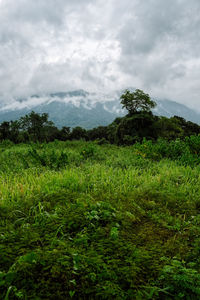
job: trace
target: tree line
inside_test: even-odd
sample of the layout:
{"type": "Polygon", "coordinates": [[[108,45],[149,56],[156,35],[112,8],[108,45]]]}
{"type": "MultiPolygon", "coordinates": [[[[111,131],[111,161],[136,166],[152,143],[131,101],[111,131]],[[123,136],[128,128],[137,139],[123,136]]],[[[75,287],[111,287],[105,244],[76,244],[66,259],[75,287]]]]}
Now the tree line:
{"type": "Polygon", "coordinates": [[[149,95],[138,89],[133,92],[127,90],[120,96],[122,107],[127,110],[127,116],[116,118],[112,123],[107,126],[101,126],[88,130],[78,126],[74,128],[64,126],[59,130],[52,121],[49,121],[49,117],[47,113],[39,114],[33,111],[17,120],[13,121],[5,121],[0,124],[0,141],[9,140],[15,143],[37,142],[50,142],[56,140],[75,140],[84,139],[88,141],[97,140],[99,144],[108,143],[112,143],[120,145],[130,145],[136,142],[140,142],[144,138],[155,141],[159,138],[163,138],[168,140],[172,140],[178,138],[184,138],[187,136],[200,134],[200,126],[181,117],[177,116],[169,118],[161,116],[154,116],[151,110],[157,104],[151,99],[149,95]]]}

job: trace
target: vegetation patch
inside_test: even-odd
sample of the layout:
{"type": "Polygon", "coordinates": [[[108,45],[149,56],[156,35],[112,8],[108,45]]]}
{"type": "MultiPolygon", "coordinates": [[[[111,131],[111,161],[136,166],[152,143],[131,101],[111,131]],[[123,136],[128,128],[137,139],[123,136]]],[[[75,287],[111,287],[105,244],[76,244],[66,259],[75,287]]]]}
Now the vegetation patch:
{"type": "Polygon", "coordinates": [[[159,140],[156,144],[145,140],[132,146],[120,147],[107,144],[88,143],[83,141],[65,142],[58,141],[40,144],[14,144],[5,142],[0,145],[0,179],[0,299],[156,299],[200,299],[199,245],[200,241],[199,193],[200,195],[198,154],[199,136],[171,142],[159,140]]]}

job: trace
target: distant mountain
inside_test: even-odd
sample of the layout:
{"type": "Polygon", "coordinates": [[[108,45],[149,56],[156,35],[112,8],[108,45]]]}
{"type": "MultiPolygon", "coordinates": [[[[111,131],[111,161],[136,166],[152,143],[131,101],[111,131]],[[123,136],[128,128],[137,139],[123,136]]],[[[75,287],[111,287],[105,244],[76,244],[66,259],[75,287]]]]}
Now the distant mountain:
{"type": "Polygon", "coordinates": [[[184,105],[170,100],[155,100],[157,104],[156,108],[153,110],[154,114],[162,116],[171,117],[175,115],[178,116],[182,117],[188,121],[191,121],[195,123],[200,124],[200,113],[195,111],[196,110],[191,109],[184,105]]]}
{"type": "MultiPolygon", "coordinates": [[[[67,126],[71,127],[80,126],[87,129],[96,127],[101,125],[104,126],[110,124],[116,117],[125,115],[126,113],[121,107],[120,100],[119,100],[121,92],[117,92],[109,95],[93,93],[89,93],[83,90],[78,90],[74,91],[53,93],[48,95],[34,95],[25,99],[18,99],[12,102],[11,104],[0,107],[0,122],[14,120],[18,119],[22,116],[29,113],[33,110],[38,113],[49,113],[49,119],[53,121],[57,127],[67,126]]],[[[157,106],[154,110],[154,114],[170,117],[174,115],[177,115],[196,123],[200,124],[200,114],[185,106],[176,102],[168,100],[156,100],[157,106]]]]}

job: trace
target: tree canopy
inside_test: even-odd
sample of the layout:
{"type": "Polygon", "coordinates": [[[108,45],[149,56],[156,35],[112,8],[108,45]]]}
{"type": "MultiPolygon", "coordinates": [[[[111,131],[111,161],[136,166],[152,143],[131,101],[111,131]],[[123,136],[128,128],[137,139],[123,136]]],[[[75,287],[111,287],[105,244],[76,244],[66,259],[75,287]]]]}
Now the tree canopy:
{"type": "Polygon", "coordinates": [[[152,101],[149,95],[145,93],[141,90],[139,89],[137,89],[133,92],[129,92],[131,91],[127,90],[120,96],[122,107],[127,109],[130,115],[131,115],[139,111],[148,112],[157,105],[156,104],[153,100],[152,101]]]}

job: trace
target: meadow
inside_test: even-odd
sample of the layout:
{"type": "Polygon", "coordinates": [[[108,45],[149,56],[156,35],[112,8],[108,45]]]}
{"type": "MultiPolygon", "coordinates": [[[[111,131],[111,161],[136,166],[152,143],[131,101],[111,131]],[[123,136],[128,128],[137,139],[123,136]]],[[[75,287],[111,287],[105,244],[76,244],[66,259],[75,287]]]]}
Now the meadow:
{"type": "Polygon", "coordinates": [[[200,136],[196,136],[170,142],[159,140],[156,144],[145,140],[132,146],[98,145],[98,142],[71,141],[61,142],[20,144],[16,145],[6,140],[0,144],[0,299],[6,300],[11,299],[173,299],[200,299],[200,167],[199,162],[200,136]]]}

